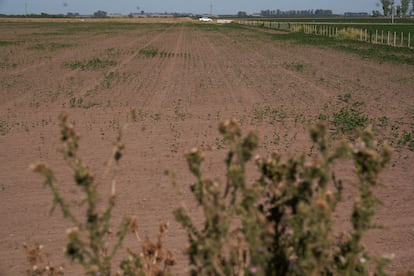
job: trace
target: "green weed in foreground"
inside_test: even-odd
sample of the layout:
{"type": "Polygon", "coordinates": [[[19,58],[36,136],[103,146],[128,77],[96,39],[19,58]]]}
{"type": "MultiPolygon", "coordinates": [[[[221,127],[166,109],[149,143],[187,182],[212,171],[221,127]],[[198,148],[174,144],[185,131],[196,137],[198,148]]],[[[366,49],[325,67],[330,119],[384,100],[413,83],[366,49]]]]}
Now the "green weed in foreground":
{"type": "Polygon", "coordinates": [[[258,158],[255,162],[261,176],[252,183],[248,183],[247,164],[251,161],[254,150],[258,145],[258,138],[253,132],[244,137],[238,126],[233,120],[220,125],[220,130],[229,149],[225,162],[226,166],[225,180],[223,186],[219,181],[205,176],[201,167],[204,159],[203,153],[199,149],[194,149],[186,155],[189,168],[197,180],[191,186],[191,190],[204,214],[201,227],[199,217],[196,224],[183,206],[174,212],[176,218],[187,232],[189,245],[187,252],[191,266],[191,275],[368,275],[368,268],[376,270],[377,275],[383,275],[386,260],[372,258],[366,252],[361,242],[364,233],[374,227],[372,221],[378,200],[371,190],[379,184],[378,176],[390,159],[390,152],[386,147],[379,150],[371,132],[363,132],[354,144],[344,144],[332,149],[327,137],[326,129],[321,125],[312,130],[312,139],[319,150],[309,161],[304,155],[296,159],[283,160],[281,156],[274,154],[266,158],[258,158]],[[333,233],[333,215],[344,188],[342,182],[336,178],[332,168],[335,162],[347,157],[353,159],[359,192],[356,197],[351,218],[353,229],[337,238],[333,233]]]}
{"type": "MultiPolygon", "coordinates": [[[[34,171],[45,177],[44,185],[51,190],[53,197],[52,211],[58,206],[64,217],[72,223],[73,227],[67,230],[68,241],[65,251],[66,257],[73,262],[79,263],[83,267],[85,275],[110,275],[114,272],[112,266],[113,259],[121,247],[126,236],[130,232],[135,235],[142,248],[142,253],[137,253],[129,249],[127,256],[123,258],[119,266],[119,275],[165,275],[170,267],[176,263],[170,251],[164,249],[162,241],[168,228],[168,224],[161,222],[157,242],[152,242],[148,239],[142,240],[138,233],[138,227],[135,217],[124,218],[117,232],[113,233],[112,213],[115,206],[116,190],[116,182],[113,176],[112,181],[112,191],[105,208],[101,209],[100,197],[94,175],[78,155],[79,143],[79,136],[73,125],[69,123],[67,115],[61,115],[61,134],[60,138],[63,144],[63,157],[73,174],[73,179],[77,188],[83,192],[82,205],[78,208],[85,208],[86,217],[82,220],[75,215],[70,205],[59,191],[53,171],[46,164],[38,164],[32,167],[34,171]],[[117,237],[110,242],[109,236],[117,237]]],[[[47,262],[43,261],[41,247],[37,245],[31,247],[25,246],[30,266],[27,275],[63,275],[63,266],[54,266],[47,262]]],[[[114,165],[117,166],[123,154],[124,146],[119,135],[114,147],[111,158],[108,163],[108,168],[104,171],[114,173],[114,165]]]]}
{"type": "MultiPolygon", "coordinates": [[[[380,184],[379,175],[391,158],[387,147],[379,147],[371,131],[361,132],[355,142],[331,146],[325,126],[319,124],[310,133],[316,152],[285,160],[277,153],[265,158],[257,157],[254,161],[259,174],[256,180],[249,184],[249,167],[258,144],[258,136],[252,132],[244,136],[236,121],[228,121],[220,125],[220,131],[228,151],[225,161],[225,180],[223,184],[218,181],[219,177],[207,178],[202,169],[204,155],[198,148],[186,154],[190,172],[196,177],[190,188],[202,211],[203,216],[193,220],[184,206],[174,211],[175,218],[183,227],[187,234],[189,246],[186,252],[189,259],[189,275],[366,275],[374,270],[377,275],[383,275],[387,259],[370,257],[361,242],[366,231],[375,227],[372,221],[379,201],[371,191],[380,184]],[[353,229],[336,237],[333,231],[333,214],[345,188],[342,181],[335,177],[334,165],[345,157],[353,160],[357,191],[350,220],[353,229]]],[[[76,186],[84,193],[84,204],[78,206],[85,208],[86,216],[83,221],[77,218],[59,191],[52,170],[44,164],[35,165],[33,169],[45,177],[45,185],[53,192],[53,208],[59,207],[64,215],[75,227],[68,229],[68,242],[65,252],[69,259],[82,265],[87,275],[110,275],[112,271],[112,260],[121,247],[128,232],[135,234],[142,247],[142,253],[138,254],[128,249],[128,256],[122,259],[119,269],[119,275],[166,275],[175,261],[171,253],[163,248],[162,240],[168,225],[161,224],[157,242],[142,241],[138,234],[138,227],[134,219],[126,218],[118,229],[116,241],[111,243],[106,238],[112,231],[112,211],[115,205],[115,179],[107,205],[102,211],[98,208],[99,196],[94,176],[78,155],[79,137],[66,116],[61,116],[61,138],[63,145],[63,156],[72,172],[76,186]]],[[[48,268],[36,257],[41,254],[41,248],[35,246],[33,251],[27,250],[31,268],[27,271],[32,275],[39,275],[48,268]]],[[[120,162],[124,148],[120,135],[115,144],[109,167],[120,162]]],[[[60,271],[61,267],[46,265],[54,268],[60,271]]]]}

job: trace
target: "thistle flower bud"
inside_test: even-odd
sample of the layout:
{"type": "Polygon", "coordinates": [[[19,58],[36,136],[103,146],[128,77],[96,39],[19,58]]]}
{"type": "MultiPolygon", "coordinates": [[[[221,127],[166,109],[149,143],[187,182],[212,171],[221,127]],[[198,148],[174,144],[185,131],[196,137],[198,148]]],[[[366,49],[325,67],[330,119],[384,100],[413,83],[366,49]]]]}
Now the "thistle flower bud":
{"type": "Polygon", "coordinates": [[[66,233],[68,237],[71,237],[75,235],[79,232],[79,228],[77,227],[72,227],[74,228],[70,228],[66,230],[66,233]]]}
{"type": "Polygon", "coordinates": [[[328,210],[329,208],[329,206],[326,200],[322,199],[319,199],[317,202],[317,206],[322,209],[324,210],[328,210]]]}

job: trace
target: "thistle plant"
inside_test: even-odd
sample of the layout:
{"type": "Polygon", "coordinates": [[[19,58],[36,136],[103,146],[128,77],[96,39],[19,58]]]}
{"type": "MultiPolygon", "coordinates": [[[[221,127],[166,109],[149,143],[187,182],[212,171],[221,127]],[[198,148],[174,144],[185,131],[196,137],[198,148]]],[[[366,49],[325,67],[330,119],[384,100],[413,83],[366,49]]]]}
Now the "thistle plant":
{"type": "MultiPolygon", "coordinates": [[[[388,148],[379,148],[370,130],[361,133],[359,138],[352,144],[343,143],[335,147],[330,144],[325,126],[319,125],[311,131],[311,138],[317,150],[310,159],[304,155],[284,161],[280,155],[274,154],[267,158],[256,158],[255,164],[260,174],[259,179],[248,184],[246,166],[258,144],[257,134],[251,133],[243,137],[240,129],[235,121],[228,121],[219,127],[229,149],[225,162],[226,174],[224,185],[205,177],[201,168],[204,157],[200,150],[194,149],[186,155],[189,168],[197,180],[190,188],[203,212],[203,224],[201,228],[197,227],[185,207],[180,208],[175,211],[176,218],[186,230],[190,246],[187,251],[190,261],[192,275],[330,275],[353,275],[367,272],[372,259],[367,255],[361,242],[362,235],[374,226],[372,221],[378,201],[371,190],[379,184],[379,174],[391,157],[388,148]],[[332,215],[341,197],[344,186],[342,181],[337,179],[332,167],[341,158],[351,158],[354,162],[354,170],[357,181],[358,193],[355,200],[351,219],[353,230],[339,237],[334,236],[332,215]]],[[[382,275],[385,262],[379,258],[375,270],[382,275]]]]}
{"type": "MultiPolygon", "coordinates": [[[[36,164],[32,169],[45,177],[44,184],[51,190],[53,197],[53,204],[51,212],[58,206],[64,217],[72,222],[73,227],[67,230],[68,241],[65,251],[66,256],[72,261],[80,264],[85,270],[85,275],[109,275],[113,274],[112,261],[121,247],[126,236],[129,232],[134,233],[142,247],[143,254],[135,253],[129,249],[129,255],[121,261],[119,275],[166,275],[170,266],[174,265],[174,258],[170,252],[163,249],[162,244],[162,239],[167,229],[167,224],[161,224],[157,243],[152,244],[149,240],[141,241],[138,232],[138,225],[135,218],[124,218],[116,234],[116,242],[110,243],[107,238],[112,235],[112,212],[115,206],[116,192],[116,180],[112,178],[112,191],[106,207],[101,211],[98,207],[100,198],[93,174],[78,155],[79,141],[79,135],[75,130],[73,125],[68,122],[68,116],[64,114],[60,118],[62,149],[63,156],[72,172],[74,181],[78,188],[83,192],[86,215],[84,221],[76,217],[71,208],[58,189],[53,171],[46,164],[36,164]],[[160,264],[163,268],[159,269],[160,264]]],[[[123,155],[124,145],[119,134],[117,139],[108,166],[109,170],[115,162],[116,167],[123,155]]],[[[32,262],[38,260],[31,258],[32,262]]]]}

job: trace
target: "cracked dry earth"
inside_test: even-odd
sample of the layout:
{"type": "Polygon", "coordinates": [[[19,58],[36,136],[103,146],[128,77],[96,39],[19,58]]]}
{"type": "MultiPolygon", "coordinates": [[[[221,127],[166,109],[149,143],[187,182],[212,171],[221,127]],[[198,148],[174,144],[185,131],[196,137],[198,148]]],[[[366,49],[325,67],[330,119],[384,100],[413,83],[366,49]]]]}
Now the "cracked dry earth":
{"type": "MultiPolygon", "coordinates": [[[[209,176],[222,176],[225,152],[217,129],[219,122],[229,118],[238,118],[245,131],[257,130],[262,142],[257,154],[266,155],[275,150],[286,156],[292,156],[311,149],[307,132],[321,114],[332,114],[338,111],[340,95],[351,94],[352,100],[364,103],[363,110],[371,118],[387,117],[391,124],[398,124],[400,130],[412,128],[414,112],[414,66],[376,62],[354,55],[322,47],[300,45],[272,39],[272,35],[253,29],[191,24],[114,24],[108,29],[82,27],[81,31],[72,22],[68,31],[64,25],[31,23],[19,24],[3,22],[0,26],[0,40],[12,42],[0,45],[0,275],[22,275],[27,267],[22,243],[42,243],[54,262],[63,261],[62,249],[66,242],[65,230],[70,226],[58,211],[50,215],[51,193],[42,186],[42,178],[29,170],[29,165],[39,161],[46,162],[54,169],[61,190],[74,207],[78,204],[80,195],[71,180],[70,171],[61,158],[59,136],[59,114],[67,112],[81,135],[80,152],[85,161],[94,171],[102,194],[109,192],[111,180],[102,176],[117,133],[122,129],[126,151],[117,174],[117,204],[115,212],[116,225],[124,215],[137,215],[142,236],[154,238],[161,220],[170,222],[170,228],[164,244],[176,255],[178,263],[173,272],[179,275],[185,274],[187,261],[182,253],[186,245],[186,236],[170,213],[184,201],[195,217],[199,212],[189,190],[189,184],[194,180],[187,169],[183,152],[194,147],[202,147],[206,152],[205,170],[209,176]],[[74,68],[77,63],[94,59],[113,62],[96,67],[74,68]],[[164,170],[175,171],[178,188],[183,190],[183,197],[179,197],[164,170]],[[147,49],[158,49],[158,55],[151,57],[144,54],[147,49]],[[266,111],[273,110],[271,118],[266,111]]],[[[369,251],[375,255],[396,254],[390,272],[414,270],[414,154],[405,147],[396,147],[391,165],[381,177],[386,185],[376,191],[383,203],[374,222],[384,225],[383,229],[370,231],[364,241],[369,251]]],[[[345,204],[337,211],[338,230],[349,227],[347,206],[351,206],[353,197],[351,187],[345,197],[345,204]]],[[[79,274],[79,267],[67,265],[67,275],[79,274]]],[[[139,248],[131,237],[127,242],[128,246],[139,248]]]]}

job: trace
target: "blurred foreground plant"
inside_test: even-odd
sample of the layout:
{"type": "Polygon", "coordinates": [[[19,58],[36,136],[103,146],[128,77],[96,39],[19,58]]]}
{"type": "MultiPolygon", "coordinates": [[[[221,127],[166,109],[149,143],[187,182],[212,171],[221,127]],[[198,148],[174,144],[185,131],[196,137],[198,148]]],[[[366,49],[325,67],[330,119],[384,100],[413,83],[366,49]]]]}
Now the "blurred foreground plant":
{"type": "MultiPolygon", "coordinates": [[[[95,183],[93,174],[78,155],[78,148],[79,136],[73,125],[69,123],[67,114],[60,117],[61,123],[61,134],[60,138],[63,144],[63,156],[73,173],[74,181],[84,194],[83,202],[86,203],[86,216],[84,221],[78,219],[58,189],[53,171],[46,164],[38,164],[33,166],[33,170],[43,175],[45,179],[44,183],[51,191],[53,195],[52,213],[56,206],[60,208],[65,218],[71,221],[74,226],[66,231],[69,240],[65,250],[66,255],[70,260],[78,263],[83,266],[86,275],[111,275],[112,271],[111,267],[114,256],[121,247],[128,232],[134,233],[142,247],[142,253],[135,253],[128,248],[128,256],[121,261],[119,275],[167,275],[169,267],[176,263],[171,253],[163,248],[162,240],[169,226],[165,223],[161,223],[157,242],[153,244],[150,240],[141,241],[138,232],[138,225],[135,218],[125,218],[117,231],[115,243],[108,240],[112,235],[112,212],[115,205],[116,195],[115,191],[116,181],[112,178],[112,191],[106,207],[101,211],[98,191],[95,183]]],[[[46,270],[39,271],[37,264],[44,259],[35,256],[41,256],[41,246],[36,246],[37,250],[27,250],[27,254],[31,264],[36,270],[30,269],[30,275],[52,275],[46,270]]],[[[117,165],[123,154],[124,146],[121,142],[121,133],[115,144],[111,159],[108,163],[108,170],[114,161],[117,165]]]]}
{"type": "MultiPolygon", "coordinates": [[[[202,226],[198,228],[185,207],[177,209],[174,213],[177,220],[185,229],[188,235],[189,247],[187,251],[190,261],[192,275],[352,275],[367,274],[373,259],[367,255],[361,242],[362,235],[374,226],[372,222],[376,206],[379,202],[372,192],[373,188],[379,184],[378,176],[391,157],[388,148],[379,148],[370,130],[362,132],[357,140],[351,144],[344,143],[335,148],[331,147],[325,127],[320,125],[311,131],[311,137],[318,149],[309,161],[304,155],[283,161],[280,155],[274,153],[268,158],[256,158],[256,166],[260,174],[259,178],[252,183],[248,183],[246,167],[258,145],[258,136],[250,132],[245,138],[236,122],[228,121],[220,126],[220,131],[229,148],[226,160],[226,179],[224,187],[217,181],[204,176],[201,167],[204,157],[200,150],[194,149],[186,155],[190,170],[197,180],[190,188],[203,212],[202,226]],[[349,157],[353,161],[358,191],[355,200],[351,219],[352,231],[339,237],[334,237],[332,215],[341,197],[343,186],[342,181],[336,179],[332,168],[336,160],[349,157]]],[[[378,258],[374,267],[378,275],[384,274],[385,259],[378,258]]]]}
{"type": "MultiPolygon", "coordinates": [[[[188,253],[192,275],[353,275],[368,274],[368,269],[379,275],[383,274],[387,259],[372,258],[366,253],[361,240],[366,231],[375,227],[372,222],[378,200],[371,190],[379,184],[379,174],[390,159],[390,152],[387,148],[379,147],[369,129],[363,132],[352,142],[333,147],[330,142],[324,126],[319,125],[311,131],[311,137],[317,151],[309,157],[302,156],[284,161],[278,153],[266,158],[255,158],[255,165],[259,173],[258,179],[250,184],[247,166],[251,163],[254,150],[258,147],[258,136],[253,132],[244,137],[236,121],[227,121],[220,126],[220,131],[228,148],[226,160],[226,180],[223,186],[219,181],[205,177],[201,169],[204,156],[200,150],[194,149],[186,155],[190,170],[197,179],[190,188],[203,212],[202,225],[194,222],[185,207],[177,209],[174,213],[177,220],[187,232],[189,243],[188,253]],[[341,199],[343,183],[336,178],[333,170],[336,160],[349,157],[353,162],[357,191],[353,207],[351,220],[352,230],[339,236],[334,236],[332,215],[341,199]]],[[[44,164],[34,165],[34,170],[45,176],[45,184],[52,191],[54,202],[52,210],[58,206],[65,217],[75,225],[67,231],[69,240],[65,252],[70,259],[82,265],[87,275],[111,275],[113,258],[122,245],[128,232],[134,233],[141,246],[141,254],[128,249],[128,256],[121,261],[118,275],[165,275],[175,263],[174,255],[163,248],[162,241],[168,228],[166,223],[161,223],[157,241],[141,240],[136,219],[126,218],[118,229],[116,242],[109,242],[107,238],[112,234],[111,218],[115,202],[115,181],[112,182],[112,193],[104,210],[100,212],[98,191],[92,174],[77,154],[79,137],[65,115],[61,119],[61,137],[64,157],[73,172],[75,183],[83,192],[86,205],[86,218],[84,222],[77,218],[58,190],[53,172],[44,164]]],[[[50,275],[50,266],[38,265],[46,262],[41,257],[41,246],[35,246],[34,250],[27,250],[31,266],[30,275],[50,275]]],[[[124,147],[119,136],[115,145],[110,164],[121,159],[124,147]]]]}

